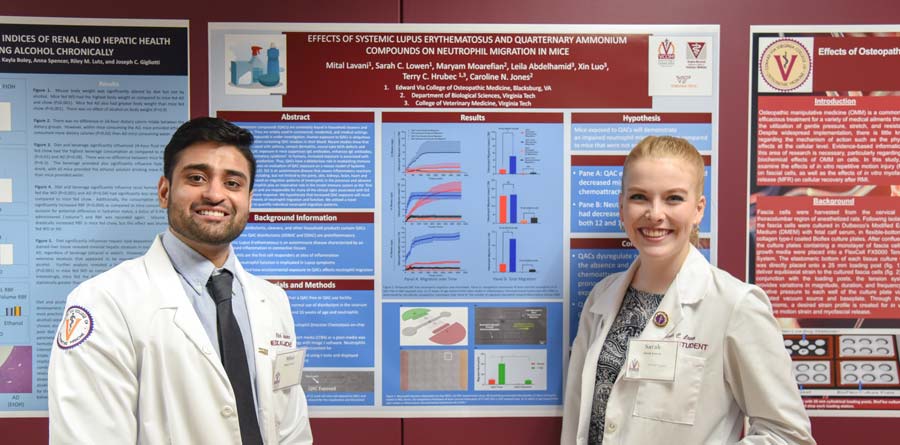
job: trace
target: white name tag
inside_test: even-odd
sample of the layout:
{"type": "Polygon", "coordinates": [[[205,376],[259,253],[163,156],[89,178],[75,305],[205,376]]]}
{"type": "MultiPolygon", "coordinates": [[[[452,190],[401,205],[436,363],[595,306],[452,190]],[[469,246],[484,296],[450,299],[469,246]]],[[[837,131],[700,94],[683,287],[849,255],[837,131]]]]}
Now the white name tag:
{"type": "Polygon", "coordinates": [[[306,349],[303,348],[294,350],[278,353],[275,359],[273,374],[273,389],[278,390],[290,387],[299,384],[304,364],[306,349]]]}
{"type": "Polygon", "coordinates": [[[625,379],[635,379],[669,381],[674,380],[678,347],[678,342],[672,341],[630,340],[625,365],[625,379]]]}

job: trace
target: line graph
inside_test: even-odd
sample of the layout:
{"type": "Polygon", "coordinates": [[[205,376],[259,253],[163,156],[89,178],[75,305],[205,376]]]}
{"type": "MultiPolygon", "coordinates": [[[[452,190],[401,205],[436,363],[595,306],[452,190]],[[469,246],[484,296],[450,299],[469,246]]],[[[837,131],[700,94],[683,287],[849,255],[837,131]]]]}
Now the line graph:
{"type": "MultiPolygon", "coordinates": [[[[436,141],[425,141],[420,144],[405,166],[405,173],[410,174],[445,173],[461,173],[461,164],[459,160],[461,152],[461,141],[443,140],[436,141]]],[[[401,140],[401,149],[405,154],[406,146],[406,140],[401,140]]]]}
{"type": "Polygon", "coordinates": [[[451,181],[430,187],[427,191],[411,192],[406,200],[404,221],[408,222],[423,221],[458,221],[463,219],[457,203],[462,199],[462,181],[451,181]],[[416,212],[427,206],[432,210],[427,213],[416,212]]]}
{"type": "Polygon", "coordinates": [[[412,272],[458,272],[461,268],[461,260],[455,258],[455,254],[449,252],[454,252],[456,244],[461,238],[460,232],[450,232],[448,233],[427,233],[413,237],[408,243],[403,261],[405,271],[412,272]]]}

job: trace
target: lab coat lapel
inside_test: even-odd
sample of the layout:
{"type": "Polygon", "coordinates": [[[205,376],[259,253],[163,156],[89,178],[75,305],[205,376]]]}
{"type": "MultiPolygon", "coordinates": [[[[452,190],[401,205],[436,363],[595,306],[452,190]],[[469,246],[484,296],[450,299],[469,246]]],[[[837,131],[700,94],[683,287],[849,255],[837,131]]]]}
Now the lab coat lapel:
{"type": "Polygon", "coordinates": [[[673,284],[667,291],[654,314],[652,315],[640,337],[641,339],[658,340],[671,337],[674,330],[682,320],[683,316],[680,295],[676,288],[673,284]],[[666,320],[663,323],[657,324],[660,320],[666,320]],[[653,320],[658,317],[659,320],[653,320]]]}
{"type": "Polygon", "coordinates": [[[639,259],[635,259],[629,268],[625,273],[618,275],[602,294],[610,298],[595,300],[589,309],[593,313],[597,314],[601,317],[600,326],[594,334],[593,344],[598,341],[602,343],[605,339],[622,303],[626,291],[632,280],[633,276],[639,265],[639,259]]]}
{"type": "Polygon", "coordinates": [[[217,371],[221,377],[227,381],[227,375],[193,307],[188,300],[180,279],[171,262],[162,244],[161,239],[157,236],[152,246],[144,257],[145,264],[150,281],[158,294],[159,308],[175,308],[173,322],[194,345],[217,371]]]}
{"type": "Polygon", "coordinates": [[[264,437],[274,437],[275,432],[274,413],[272,408],[274,348],[268,343],[273,336],[271,332],[272,323],[271,314],[265,301],[269,297],[263,288],[257,285],[255,280],[244,270],[237,259],[235,258],[236,273],[244,287],[244,296],[247,307],[255,351],[257,399],[258,403],[258,418],[263,431],[264,437]]]}
{"type": "Polygon", "coordinates": [[[684,317],[684,306],[694,304],[700,301],[705,295],[709,277],[707,262],[700,252],[692,247],[681,268],[661,301],[657,310],[641,334],[640,339],[658,340],[672,337],[675,330],[684,317]],[[663,323],[657,324],[653,318],[659,316],[668,320],[663,323]]]}
{"type": "Polygon", "coordinates": [[[614,277],[605,289],[599,289],[599,294],[607,298],[595,300],[590,307],[584,309],[600,317],[598,326],[593,334],[586,356],[585,365],[582,371],[582,388],[579,425],[585,425],[589,421],[593,396],[593,392],[597,369],[596,364],[606,338],[624,299],[625,294],[635,272],[639,266],[639,259],[635,259],[627,271],[614,277]]]}

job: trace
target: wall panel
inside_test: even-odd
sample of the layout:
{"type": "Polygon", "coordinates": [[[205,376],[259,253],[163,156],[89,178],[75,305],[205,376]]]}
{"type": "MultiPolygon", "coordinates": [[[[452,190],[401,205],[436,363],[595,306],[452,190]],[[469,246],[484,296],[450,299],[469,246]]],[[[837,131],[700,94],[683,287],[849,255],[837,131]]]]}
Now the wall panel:
{"type": "MultiPolygon", "coordinates": [[[[658,0],[641,0],[626,2],[604,2],[596,0],[561,0],[554,2],[523,0],[514,3],[498,0],[459,0],[443,2],[428,0],[351,0],[272,2],[262,6],[229,0],[192,2],[166,0],[132,3],[97,0],[78,2],[59,0],[43,0],[39,2],[5,2],[0,5],[0,15],[77,17],[191,19],[191,114],[197,116],[207,114],[207,46],[206,21],[223,21],[425,23],[576,23],[633,24],[708,23],[721,25],[721,90],[719,140],[720,165],[728,166],[727,174],[720,174],[719,193],[719,266],[740,277],[744,276],[746,204],[749,25],[754,24],[873,24],[896,19],[898,10],[894,0],[877,0],[863,3],[847,0],[782,2],[775,0],[762,0],[755,2],[714,2],[710,0],[686,0],[675,3],[658,0]]],[[[371,443],[376,444],[422,444],[465,443],[470,445],[508,443],[524,445],[554,443],[560,429],[559,418],[465,419],[315,419],[312,424],[319,444],[371,443]]],[[[880,444],[896,443],[894,419],[864,419],[818,418],[813,421],[813,433],[821,445],[853,443],[880,444]]],[[[47,443],[47,419],[0,418],[0,429],[14,436],[11,444],[47,443]]]]}

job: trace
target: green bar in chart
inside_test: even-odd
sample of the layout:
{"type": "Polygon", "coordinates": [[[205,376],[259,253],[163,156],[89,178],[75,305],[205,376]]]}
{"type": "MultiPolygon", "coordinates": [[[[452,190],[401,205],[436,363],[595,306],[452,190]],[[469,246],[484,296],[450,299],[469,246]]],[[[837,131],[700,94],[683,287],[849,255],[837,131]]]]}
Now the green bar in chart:
{"type": "Polygon", "coordinates": [[[505,363],[499,363],[498,366],[498,384],[502,385],[505,384],[505,375],[506,367],[505,363]]]}

